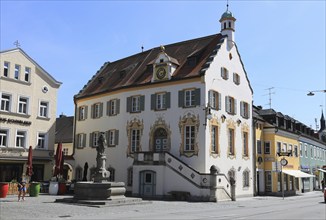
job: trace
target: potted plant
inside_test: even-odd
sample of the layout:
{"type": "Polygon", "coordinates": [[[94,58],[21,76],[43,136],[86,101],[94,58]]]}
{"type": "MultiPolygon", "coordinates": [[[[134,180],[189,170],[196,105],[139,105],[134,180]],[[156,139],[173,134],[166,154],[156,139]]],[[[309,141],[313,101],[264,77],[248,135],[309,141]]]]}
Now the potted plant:
{"type": "Polygon", "coordinates": [[[9,183],[7,182],[0,182],[0,198],[6,198],[9,188],[9,183]]]}
{"type": "Polygon", "coordinates": [[[52,195],[57,195],[58,193],[59,185],[58,178],[55,176],[51,178],[49,186],[49,194],[52,195]]]}
{"type": "Polygon", "coordinates": [[[58,195],[64,195],[66,192],[66,180],[61,176],[59,179],[58,184],[59,182],[58,191],[58,195]]]}

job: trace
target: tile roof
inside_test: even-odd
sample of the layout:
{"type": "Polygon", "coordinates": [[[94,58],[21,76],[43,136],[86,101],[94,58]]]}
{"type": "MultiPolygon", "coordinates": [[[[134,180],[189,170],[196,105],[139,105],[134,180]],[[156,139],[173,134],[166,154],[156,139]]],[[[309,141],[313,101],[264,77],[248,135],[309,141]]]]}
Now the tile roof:
{"type": "MultiPolygon", "coordinates": [[[[74,98],[77,99],[125,88],[149,84],[153,82],[151,82],[153,71],[153,64],[155,60],[160,52],[160,47],[156,47],[151,49],[122,59],[112,62],[106,62],[101,68],[74,98]]],[[[174,58],[174,63],[177,62],[179,66],[173,74],[172,79],[167,82],[201,76],[209,66],[220,46],[226,37],[218,34],[208,36],[168,45],[165,45],[165,53],[170,57],[174,58]],[[196,57],[196,63],[193,65],[189,65],[187,61],[189,57],[196,57]]]]}
{"type": "Polygon", "coordinates": [[[72,116],[65,116],[61,115],[60,117],[56,119],[55,139],[55,143],[60,143],[58,142],[67,143],[72,143],[73,141],[73,125],[74,117],[72,116]]]}

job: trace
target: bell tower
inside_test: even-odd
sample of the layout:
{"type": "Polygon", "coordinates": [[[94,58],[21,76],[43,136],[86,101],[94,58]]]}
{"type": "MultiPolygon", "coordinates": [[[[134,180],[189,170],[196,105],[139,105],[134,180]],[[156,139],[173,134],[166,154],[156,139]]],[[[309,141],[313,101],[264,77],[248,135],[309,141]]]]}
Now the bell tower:
{"type": "Polygon", "coordinates": [[[231,13],[228,8],[229,6],[227,3],[227,9],[222,15],[219,21],[221,24],[221,33],[222,35],[226,35],[227,37],[229,48],[232,48],[233,44],[233,43],[235,40],[234,34],[235,30],[235,23],[236,19],[234,18],[232,13],[231,13]]]}

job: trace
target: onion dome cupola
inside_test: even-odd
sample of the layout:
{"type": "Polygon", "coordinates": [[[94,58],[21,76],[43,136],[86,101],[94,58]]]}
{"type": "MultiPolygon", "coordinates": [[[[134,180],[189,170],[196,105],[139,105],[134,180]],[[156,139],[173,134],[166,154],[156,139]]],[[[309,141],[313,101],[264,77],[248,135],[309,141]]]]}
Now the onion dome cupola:
{"type": "Polygon", "coordinates": [[[228,41],[230,42],[234,42],[235,40],[234,36],[235,28],[235,22],[236,20],[233,15],[228,9],[228,5],[227,4],[227,9],[222,15],[220,20],[219,21],[221,24],[221,33],[222,35],[226,35],[228,37],[228,41]]]}
{"type": "Polygon", "coordinates": [[[174,58],[170,56],[166,53],[165,48],[164,46],[161,46],[158,55],[154,61],[154,63],[152,82],[156,81],[169,80],[170,80],[174,72],[177,68],[179,66],[179,62],[174,58]]]}

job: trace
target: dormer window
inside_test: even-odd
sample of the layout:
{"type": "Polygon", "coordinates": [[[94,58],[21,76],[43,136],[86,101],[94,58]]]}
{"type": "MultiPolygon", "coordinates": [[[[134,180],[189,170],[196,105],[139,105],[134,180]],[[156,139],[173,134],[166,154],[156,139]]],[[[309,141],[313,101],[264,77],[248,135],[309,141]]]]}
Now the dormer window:
{"type": "Polygon", "coordinates": [[[164,59],[160,59],[160,63],[163,63],[164,61],[164,59]]]}

